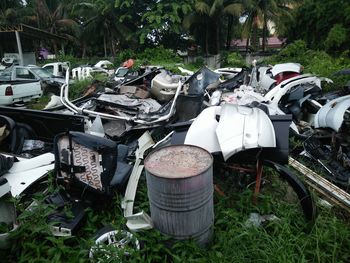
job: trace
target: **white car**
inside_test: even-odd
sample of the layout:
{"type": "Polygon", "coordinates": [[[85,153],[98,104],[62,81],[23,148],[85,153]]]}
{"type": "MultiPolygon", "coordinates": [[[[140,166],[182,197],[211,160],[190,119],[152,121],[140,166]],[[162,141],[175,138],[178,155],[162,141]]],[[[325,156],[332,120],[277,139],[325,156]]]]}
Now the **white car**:
{"type": "Polygon", "coordinates": [[[42,90],[40,80],[37,76],[32,73],[28,68],[19,66],[13,66],[2,71],[0,75],[0,105],[11,105],[17,103],[31,101],[29,100],[40,98],[42,95],[42,90]]]}
{"type": "Polygon", "coordinates": [[[70,63],[68,62],[55,62],[53,63],[45,64],[45,65],[41,67],[47,70],[52,74],[55,76],[61,77],[65,77],[66,72],[70,67],[70,63]]]}

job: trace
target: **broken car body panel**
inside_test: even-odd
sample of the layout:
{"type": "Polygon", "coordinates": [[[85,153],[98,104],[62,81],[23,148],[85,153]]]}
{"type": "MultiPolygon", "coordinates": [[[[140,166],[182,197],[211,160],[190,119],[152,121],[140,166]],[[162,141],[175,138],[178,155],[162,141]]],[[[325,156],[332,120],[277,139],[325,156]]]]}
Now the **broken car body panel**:
{"type": "Polygon", "coordinates": [[[262,147],[276,147],[275,131],[271,121],[265,113],[261,109],[229,104],[225,104],[221,107],[211,107],[203,111],[192,124],[187,133],[185,143],[202,147],[212,153],[221,151],[225,161],[233,155],[241,150],[262,147]],[[204,130],[206,134],[206,137],[200,136],[204,130]],[[220,116],[220,121],[216,120],[216,116],[220,116]]]}
{"type": "Polygon", "coordinates": [[[183,76],[179,75],[172,75],[165,71],[163,71],[157,75],[152,79],[151,84],[151,91],[152,95],[156,97],[159,101],[163,102],[168,101],[174,96],[178,85],[178,82],[181,81],[183,82],[185,79],[183,76]]]}
{"type": "Polygon", "coordinates": [[[350,108],[350,95],[347,95],[330,101],[326,105],[322,106],[315,116],[314,123],[315,128],[324,128],[328,127],[338,132],[344,120],[344,115],[346,111],[350,108]]]}
{"type": "Polygon", "coordinates": [[[275,132],[271,121],[263,111],[257,108],[251,108],[230,104],[224,104],[221,108],[220,119],[216,132],[222,153],[225,161],[231,157],[234,154],[241,150],[260,147],[276,147],[275,132]]]}
{"type": "Polygon", "coordinates": [[[216,116],[220,115],[221,107],[217,106],[218,107],[209,107],[203,110],[197,117],[191,125],[188,131],[184,142],[185,144],[196,145],[201,147],[207,150],[212,153],[221,151],[220,145],[217,137],[215,133],[218,125],[218,121],[216,120],[216,116]],[[205,136],[202,135],[205,133],[205,136]]]}
{"type": "Polygon", "coordinates": [[[15,162],[11,169],[5,174],[3,176],[8,182],[11,188],[11,194],[13,197],[17,197],[24,192],[27,188],[38,180],[46,175],[50,171],[54,169],[54,163],[53,165],[55,159],[53,153],[47,153],[40,156],[29,159],[22,159],[18,162],[15,162]]]}

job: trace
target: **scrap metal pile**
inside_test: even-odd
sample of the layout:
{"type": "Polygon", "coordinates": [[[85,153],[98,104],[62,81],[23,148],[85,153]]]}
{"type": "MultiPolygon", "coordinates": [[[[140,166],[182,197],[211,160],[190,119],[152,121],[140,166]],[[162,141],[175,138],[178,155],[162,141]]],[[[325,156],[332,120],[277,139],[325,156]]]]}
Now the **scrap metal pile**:
{"type": "Polygon", "coordinates": [[[167,145],[187,144],[202,147],[214,156],[214,171],[247,171],[246,167],[255,167],[249,181],[256,181],[255,195],[258,195],[263,166],[272,167],[282,178],[286,180],[297,194],[306,219],[313,220],[315,216],[315,207],[308,190],[287,166],[289,155],[289,129],[302,146],[291,152],[296,159],[302,157],[324,170],[325,177],[346,190],[350,183],[350,139],[349,135],[350,121],[349,107],[350,103],[349,87],[330,93],[323,93],[322,82],[331,80],[309,74],[302,74],[302,66],[293,62],[271,66],[255,66],[251,68],[211,70],[205,67],[196,72],[184,71],[187,75],[176,75],[158,67],[146,68],[140,75],[128,74],[128,70],[119,70],[119,74],[99,88],[89,90],[84,97],[74,100],[69,99],[69,69],[66,75],[66,82],[61,88],[58,106],[39,111],[0,107],[0,149],[3,153],[0,165],[1,178],[0,194],[19,197],[39,181],[45,179],[48,171],[54,168],[54,175],[58,184],[63,185],[65,190],[47,196],[46,202],[56,204],[57,212],[47,219],[57,223],[53,228],[53,235],[71,235],[75,233],[84,215],[84,208],[92,205],[102,198],[109,198],[118,193],[126,193],[121,205],[130,231],[153,228],[151,218],[143,211],[134,213],[133,208],[138,182],[143,170],[143,160],[149,152],[167,145]],[[71,204],[73,219],[65,216],[62,208],[71,204]]]}

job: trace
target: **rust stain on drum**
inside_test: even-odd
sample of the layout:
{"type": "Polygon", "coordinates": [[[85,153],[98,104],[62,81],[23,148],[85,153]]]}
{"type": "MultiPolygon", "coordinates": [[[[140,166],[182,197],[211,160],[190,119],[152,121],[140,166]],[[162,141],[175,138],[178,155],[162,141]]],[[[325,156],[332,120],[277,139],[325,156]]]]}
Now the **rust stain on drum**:
{"type": "Polygon", "coordinates": [[[182,178],[186,178],[198,175],[206,171],[211,167],[213,162],[213,158],[210,153],[203,149],[199,147],[191,145],[172,145],[157,150],[149,154],[145,160],[145,167],[147,171],[156,176],[166,178],[175,179],[182,178]]]}

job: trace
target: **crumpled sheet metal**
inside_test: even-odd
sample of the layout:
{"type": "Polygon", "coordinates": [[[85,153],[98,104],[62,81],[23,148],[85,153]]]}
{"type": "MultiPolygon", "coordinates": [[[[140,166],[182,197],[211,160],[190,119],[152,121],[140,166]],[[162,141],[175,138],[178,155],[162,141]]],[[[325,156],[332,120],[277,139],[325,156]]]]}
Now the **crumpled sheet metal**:
{"type": "Polygon", "coordinates": [[[136,86],[121,86],[119,89],[119,93],[122,95],[129,95],[139,99],[145,99],[149,97],[149,92],[136,86]]]}
{"type": "Polygon", "coordinates": [[[121,120],[111,120],[102,125],[104,129],[106,134],[110,137],[121,137],[124,133],[132,128],[133,127],[126,122],[127,121],[121,120]]]}
{"type": "Polygon", "coordinates": [[[134,108],[141,112],[147,113],[151,112],[155,112],[161,108],[161,105],[155,100],[150,98],[144,99],[137,99],[129,98],[128,96],[124,95],[103,94],[99,96],[97,100],[100,102],[104,102],[113,103],[120,106],[125,107],[134,108]]]}

